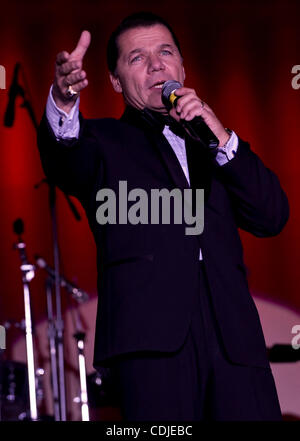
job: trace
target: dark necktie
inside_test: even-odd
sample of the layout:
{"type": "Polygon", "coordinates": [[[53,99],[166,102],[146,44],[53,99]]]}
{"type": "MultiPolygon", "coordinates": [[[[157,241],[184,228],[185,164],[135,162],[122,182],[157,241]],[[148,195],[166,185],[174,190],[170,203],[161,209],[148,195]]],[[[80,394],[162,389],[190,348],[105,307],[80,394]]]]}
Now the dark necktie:
{"type": "Polygon", "coordinates": [[[165,126],[168,126],[172,132],[181,137],[181,138],[185,138],[186,133],[182,125],[169,115],[165,115],[161,113],[157,112],[155,112],[146,108],[145,108],[142,113],[144,118],[147,122],[151,124],[151,126],[162,132],[165,126]]]}

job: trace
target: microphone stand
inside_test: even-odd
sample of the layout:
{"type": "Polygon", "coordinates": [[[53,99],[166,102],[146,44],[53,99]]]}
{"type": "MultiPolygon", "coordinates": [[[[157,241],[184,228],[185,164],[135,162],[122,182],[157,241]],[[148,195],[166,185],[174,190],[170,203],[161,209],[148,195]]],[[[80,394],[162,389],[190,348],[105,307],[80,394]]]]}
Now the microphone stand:
{"type": "Polygon", "coordinates": [[[35,422],[38,418],[36,392],[36,383],[34,362],[33,341],[32,322],[31,305],[29,283],[35,276],[35,265],[29,264],[25,250],[26,246],[19,236],[18,242],[14,246],[19,252],[21,263],[20,267],[22,274],[22,279],[24,295],[25,321],[26,346],[29,390],[30,412],[30,419],[35,422]]]}

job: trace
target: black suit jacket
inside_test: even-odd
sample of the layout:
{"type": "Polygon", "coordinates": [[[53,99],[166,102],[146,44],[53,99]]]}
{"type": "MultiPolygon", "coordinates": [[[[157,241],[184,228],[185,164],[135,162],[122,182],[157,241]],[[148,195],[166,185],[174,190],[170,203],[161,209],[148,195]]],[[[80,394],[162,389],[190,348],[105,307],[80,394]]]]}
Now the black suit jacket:
{"type": "Polygon", "coordinates": [[[112,188],[118,195],[119,181],[127,181],[128,191],[134,188],[142,188],[150,194],[151,189],[190,188],[173,150],[157,126],[142,112],[127,108],[121,120],[109,119],[86,120],[81,117],[81,125],[79,140],[57,142],[44,115],[39,129],[38,143],[45,174],[64,191],[77,197],[84,207],[96,242],[98,261],[98,289],[99,293],[94,360],[95,367],[114,355],[143,350],[173,351],[179,348],[186,336],[191,318],[194,298],[197,293],[197,275],[199,251],[201,247],[215,311],[227,355],[232,362],[244,365],[267,367],[268,363],[264,339],[257,311],[248,289],[242,249],[238,227],[260,237],[274,236],[280,232],[288,219],[288,202],[275,174],[267,168],[246,143],[239,139],[238,151],[234,159],[223,166],[218,166],[208,152],[188,140],[188,154],[192,166],[192,185],[205,190],[204,232],[199,236],[189,236],[185,234],[185,225],[118,224],[101,226],[96,222],[96,211],[99,206],[95,196],[100,188],[112,188]]]}

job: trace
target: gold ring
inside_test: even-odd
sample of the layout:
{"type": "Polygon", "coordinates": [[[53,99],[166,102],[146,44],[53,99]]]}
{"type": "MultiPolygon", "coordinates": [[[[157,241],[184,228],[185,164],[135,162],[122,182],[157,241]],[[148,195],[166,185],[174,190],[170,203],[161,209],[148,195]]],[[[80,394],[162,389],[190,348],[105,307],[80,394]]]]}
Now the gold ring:
{"type": "Polygon", "coordinates": [[[77,92],[73,90],[72,85],[69,85],[67,89],[67,96],[70,97],[74,97],[72,96],[77,95],[77,92]]]}

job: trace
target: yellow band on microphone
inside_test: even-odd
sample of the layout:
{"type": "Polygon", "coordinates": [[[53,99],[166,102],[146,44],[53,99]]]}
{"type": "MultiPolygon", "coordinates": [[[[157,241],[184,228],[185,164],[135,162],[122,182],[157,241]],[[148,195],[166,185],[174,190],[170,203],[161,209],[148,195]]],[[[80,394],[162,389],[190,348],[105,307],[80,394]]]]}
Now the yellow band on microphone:
{"type": "Polygon", "coordinates": [[[174,92],[175,92],[176,89],[170,94],[169,99],[169,100],[174,107],[175,105],[175,100],[179,97],[177,96],[176,96],[174,92]]]}

